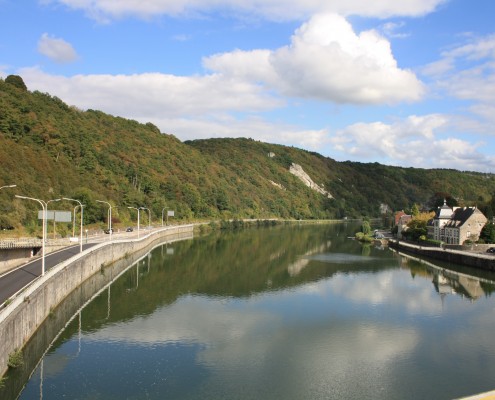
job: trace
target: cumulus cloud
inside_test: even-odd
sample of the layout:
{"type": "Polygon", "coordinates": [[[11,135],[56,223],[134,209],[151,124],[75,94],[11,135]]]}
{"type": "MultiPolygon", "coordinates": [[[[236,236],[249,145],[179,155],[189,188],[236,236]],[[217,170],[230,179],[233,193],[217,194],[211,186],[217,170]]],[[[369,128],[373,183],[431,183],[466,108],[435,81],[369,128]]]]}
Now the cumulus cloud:
{"type": "Polygon", "coordinates": [[[56,95],[68,103],[84,109],[89,108],[96,108],[112,114],[131,118],[180,117],[239,111],[257,111],[270,109],[282,105],[280,101],[262,92],[260,87],[245,81],[234,80],[217,74],[187,77],[156,73],[147,73],[131,75],[77,75],[69,77],[50,75],[37,68],[27,68],[19,71],[29,86],[56,95]]]}
{"type": "Polygon", "coordinates": [[[495,169],[495,157],[485,155],[481,152],[484,142],[472,143],[455,137],[445,138],[439,138],[440,131],[453,127],[448,116],[434,114],[422,116],[411,116],[402,121],[389,124],[381,122],[353,124],[337,132],[330,140],[335,149],[352,159],[371,160],[382,158],[386,163],[394,165],[403,165],[427,168],[439,167],[486,171],[495,169]]]}
{"type": "MultiPolygon", "coordinates": [[[[49,75],[38,68],[27,68],[19,71],[29,87],[58,96],[69,104],[84,109],[91,108],[143,122],[154,122],[162,131],[176,134],[182,139],[205,137],[247,137],[280,144],[291,144],[317,150],[324,144],[328,135],[328,128],[313,129],[301,128],[284,123],[272,123],[253,115],[287,106],[284,96],[313,99],[341,103],[376,104],[418,99],[422,93],[422,85],[411,72],[399,69],[392,55],[389,42],[373,30],[357,35],[345,18],[332,14],[316,15],[294,33],[291,45],[276,50],[258,49],[250,51],[238,50],[208,57],[203,60],[205,67],[212,71],[206,75],[181,76],[159,73],[146,73],[130,75],[77,75],[70,77],[49,75]]],[[[61,50],[61,41],[44,34],[43,41],[49,43],[58,43],[61,50]]]]}
{"type": "Polygon", "coordinates": [[[118,0],[45,0],[45,2],[61,3],[74,9],[83,10],[92,18],[107,21],[116,18],[139,16],[145,18],[162,15],[168,15],[172,16],[208,13],[220,10],[225,13],[230,11],[233,15],[253,15],[272,20],[302,20],[313,14],[324,12],[337,13],[343,15],[357,15],[384,18],[392,16],[421,16],[433,11],[446,0],[379,0],[372,1],[366,0],[292,0],[289,7],[286,2],[278,0],[153,0],[149,1],[133,0],[122,1],[118,0]]]}
{"type": "Polygon", "coordinates": [[[114,115],[137,120],[144,123],[151,122],[158,126],[162,132],[178,135],[182,140],[221,137],[248,137],[266,142],[293,145],[316,150],[326,139],[329,132],[325,129],[305,129],[285,123],[271,122],[251,114],[283,106],[284,102],[263,92],[258,85],[217,74],[204,76],[182,77],[157,73],[151,73],[131,75],[78,75],[70,77],[49,75],[38,68],[27,68],[19,71],[28,87],[60,97],[69,104],[82,109],[97,109],[114,115]],[[244,118],[231,116],[234,112],[248,115],[244,118]]]}
{"type": "Polygon", "coordinates": [[[392,53],[389,42],[375,31],[367,31],[356,34],[345,18],[335,14],[321,14],[314,16],[297,30],[292,38],[291,45],[280,48],[274,51],[260,50],[244,52],[239,50],[229,53],[218,54],[204,59],[205,67],[222,74],[250,81],[259,81],[286,96],[309,98],[339,103],[370,104],[396,103],[403,101],[417,101],[423,96],[424,89],[422,84],[411,71],[400,69],[392,53]]]}
{"type": "Polygon", "coordinates": [[[38,51],[45,56],[58,63],[69,63],[77,60],[78,56],[71,44],[60,38],[52,37],[48,33],[43,33],[38,43],[38,51]]]}

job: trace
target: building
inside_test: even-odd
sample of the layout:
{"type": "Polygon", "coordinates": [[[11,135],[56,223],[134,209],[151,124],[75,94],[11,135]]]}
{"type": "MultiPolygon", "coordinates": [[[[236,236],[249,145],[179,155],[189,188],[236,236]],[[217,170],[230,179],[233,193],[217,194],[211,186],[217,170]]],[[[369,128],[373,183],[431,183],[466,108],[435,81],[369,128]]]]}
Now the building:
{"type": "Polygon", "coordinates": [[[450,208],[444,200],[443,206],[439,207],[434,218],[428,223],[428,234],[429,238],[449,244],[462,245],[466,240],[477,241],[479,238],[480,232],[488,220],[477,207],[458,207],[450,208]]]}
{"type": "Polygon", "coordinates": [[[397,225],[397,235],[398,239],[402,239],[404,238],[403,233],[408,230],[407,229],[407,224],[412,220],[412,216],[404,213],[398,218],[397,225]]]}

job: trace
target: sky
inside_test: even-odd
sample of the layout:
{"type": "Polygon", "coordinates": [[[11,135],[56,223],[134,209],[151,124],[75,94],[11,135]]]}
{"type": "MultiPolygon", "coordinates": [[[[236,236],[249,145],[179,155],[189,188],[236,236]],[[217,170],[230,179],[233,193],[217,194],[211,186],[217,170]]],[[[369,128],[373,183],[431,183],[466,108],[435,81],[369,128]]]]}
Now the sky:
{"type": "Polygon", "coordinates": [[[244,137],[311,150],[339,161],[375,162],[403,167],[442,168],[495,173],[495,0],[108,0],[0,0],[0,77],[4,79],[11,74],[20,75],[29,89],[48,93],[79,109],[96,109],[116,116],[155,124],[161,131],[185,140],[225,137],[244,137]]]}

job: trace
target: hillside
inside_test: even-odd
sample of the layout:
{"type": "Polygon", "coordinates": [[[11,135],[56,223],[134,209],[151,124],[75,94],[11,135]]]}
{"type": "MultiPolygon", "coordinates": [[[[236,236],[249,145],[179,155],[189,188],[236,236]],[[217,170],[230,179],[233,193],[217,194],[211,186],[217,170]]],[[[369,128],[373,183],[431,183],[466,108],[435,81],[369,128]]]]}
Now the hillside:
{"type": "MultiPolygon", "coordinates": [[[[115,207],[113,214],[116,222],[126,223],[137,218],[127,206],[151,208],[153,223],[157,223],[164,208],[173,209],[180,219],[245,217],[250,218],[329,218],[379,216],[385,205],[391,210],[408,208],[414,203],[428,205],[436,193],[453,196],[459,204],[476,204],[491,213],[495,183],[495,175],[451,170],[428,170],[336,161],[308,151],[246,139],[216,139],[182,142],[172,135],[162,133],[153,125],[111,116],[96,110],[83,111],[67,105],[54,96],[26,89],[20,77],[10,77],[0,82],[0,185],[16,184],[17,188],[0,190],[0,228],[30,227],[34,230],[37,225],[33,211],[38,208],[37,203],[13,199],[14,193],[47,200],[63,196],[81,199],[85,205],[85,223],[104,223],[107,208],[94,200],[110,201],[115,207]],[[310,188],[297,176],[290,172],[291,166],[305,174],[314,186],[310,188]]],[[[69,210],[74,204],[61,203],[55,208],[69,210]]],[[[142,223],[146,223],[147,214],[143,212],[142,223]]]]}

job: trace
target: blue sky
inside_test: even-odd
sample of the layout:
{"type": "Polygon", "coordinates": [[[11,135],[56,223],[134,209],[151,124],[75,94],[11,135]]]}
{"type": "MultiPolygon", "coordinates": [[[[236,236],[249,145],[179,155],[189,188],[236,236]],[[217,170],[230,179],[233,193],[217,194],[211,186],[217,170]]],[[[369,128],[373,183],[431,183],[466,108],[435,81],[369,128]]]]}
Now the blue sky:
{"type": "Polygon", "coordinates": [[[163,132],[173,134],[182,140],[221,137],[248,137],[258,140],[304,148],[341,161],[348,160],[427,168],[449,168],[495,173],[495,2],[491,0],[291,0],[0,0],[0,77],[15,74],[21,75],[29,89],[47,92],[80,109],[98,109],[113,115],[153,123],[163,132]]]}

